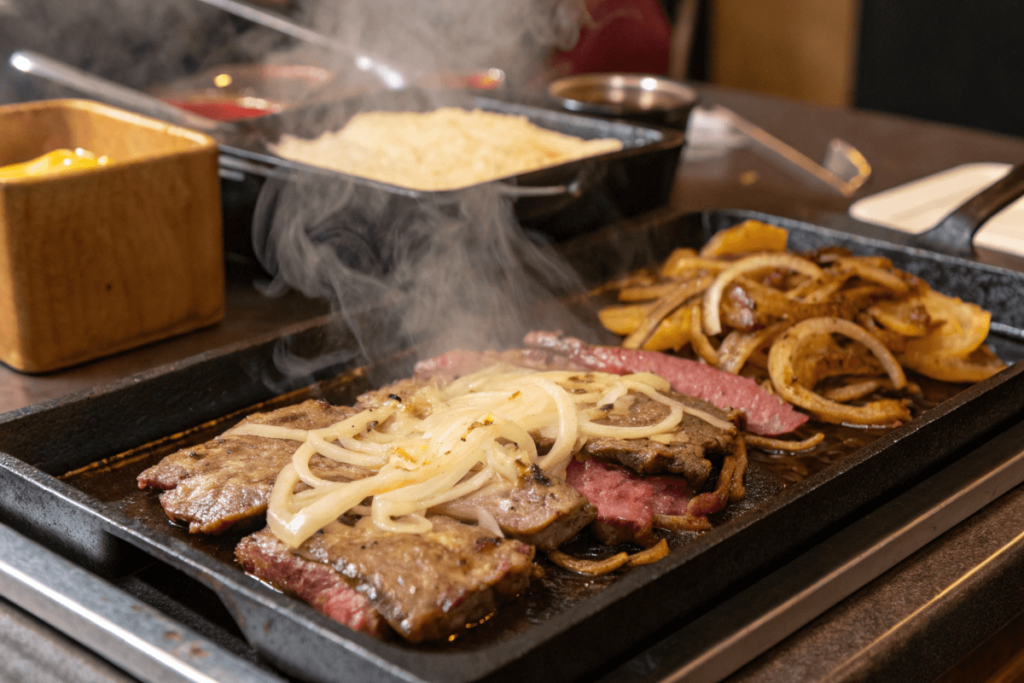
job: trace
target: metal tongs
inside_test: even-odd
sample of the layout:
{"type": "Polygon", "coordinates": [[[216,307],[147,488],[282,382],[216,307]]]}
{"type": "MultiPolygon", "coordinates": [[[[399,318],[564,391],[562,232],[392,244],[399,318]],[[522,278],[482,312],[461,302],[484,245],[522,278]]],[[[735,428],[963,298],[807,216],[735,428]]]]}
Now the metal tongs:
{"type": "Polygon", "coordinates": [[[260,8],[242,0],[198,0],[207,4],[239,17],[318,47],[349,56],[357,68],[374,76],[388,88],[394,90],[405,88],[408,84],[405,76],[395,68],[376,58],[357,51],[341,41],[308,28],[280,14],[260,8]]]}
{"type": "MultiPolygon", "coordinates": [[[[243,0],[198,0],[204,3],[256,24],[266,27],[309,44],[350,58],[357,69],[373,76],[390,90],[398,90],[414,85],[431,85],[431,79],[415,74],[404,74],[395,67],[375,57],[354,49],[349,45],[335,38],[306,27],[278,13],[258,7],[243,0]]],[[[502,69],[492,67],[486,71],[490,89],[504,84],[507,75],[502,69]]]]}
{"type": "Polygon", "coordinates": [[[725,121],[733,128],[755,143],[755,149],[775,161],[779,161],[825,184],[847,197],[852,196],[870,177],[872,169],[865,157],[851,144],[839,138],[832,138],[829,142],[822,165],[818,163],[738,114],[720,105],[711,105],[703,108],[707,114],[725,121]]]}
{"type": "Polygon", "coordinates": [[[153,96],[108,80],[49,57],[27,50],[19,50],[10,55],[8,63],[19,71],[87,94],[93,98],[172,123],[209,133],[229,128],[231,124],[216,121],[177,107],[153,96]]]}

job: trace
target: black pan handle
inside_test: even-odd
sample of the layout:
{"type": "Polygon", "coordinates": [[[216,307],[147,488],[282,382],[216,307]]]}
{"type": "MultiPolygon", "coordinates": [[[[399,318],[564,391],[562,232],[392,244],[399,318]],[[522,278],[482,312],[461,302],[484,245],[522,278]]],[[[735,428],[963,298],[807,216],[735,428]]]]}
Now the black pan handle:
{"type": "Polygon", "coordinates": [[[290,173],[287,169],[268,165],[241,158],[228,154],[221,153],[218,158],[218,164],[221,170],[235,171],[240,173],[253,175],[265,178],[287,178],[290,173]]]}
{"type": "Polygon", "coordinates": [[[1009,204],[1024,195],[1024,162],[1016,166],[1003,178],[975,195],[957,208],[934,227],[912,239],[911,245],[954,256],[969,258],[975,254],[972,242],[974,235],[986,221],[1009,204]]]}
{"type": "Polygon", "coordinates": [[[537,186],[519,185],[500,182],[498,185],[502,194],[516,199],[528,197],[554,197],[565,196],[578,198],[602,179],[606,169],[599,164],[585,163],[578,171],[576,177],[567,183],[558,185],[537,186]]]}
{"type": "Polygon", "coordinates": [[[574,179],[572,182],[560,185],[544,186],[520,186],[508,183],[498,183],[499,189],[502,195],[514,198],[533,197],[549,197],[565,195],[579,196],[582,192],[578,179],[574,179]]]}

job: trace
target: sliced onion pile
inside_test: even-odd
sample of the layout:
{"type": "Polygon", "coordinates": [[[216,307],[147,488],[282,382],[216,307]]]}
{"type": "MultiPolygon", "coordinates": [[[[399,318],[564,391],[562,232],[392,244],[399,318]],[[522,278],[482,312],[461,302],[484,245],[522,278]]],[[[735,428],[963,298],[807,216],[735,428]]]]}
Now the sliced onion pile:
{"type": "MultiPolygon", "coordinates": [[[[599,312],[600,321],[609,330],[624,337],[623,347],[687,353],[724,371],[769,379],[772,391],[823,421],[863,425],[890,425],[910,417],[904,397],[908,390],[903,366],[931,378],[951,382],[978,382],[1006,367],[984,344],[992,316],[976,305],[932,291],[926,283],[893,267],[888,259],[878,256],[854,256],[841,249],[827,249],[805,256],[785,252],[786,230],[750,219],[714,235],[700,252],[677,248],[659,269],[629,283],[627,305],[606,307],[599,312]]],[[[776,444],[775,450],[789,450],[785,444],[776,444]]]]}
{"type": "Polygon", "coordinates": [[[635,440],[674,432],[686,412],[726,430],[735,430],[732,424],[667,397],[669,382],[648,372],[629,375],[559,371],[539,372],[498,364],[454,381],[441,389],[429,384],[410,400],[385,402],[383,406],[363,411],[326,428],[307,431],[259,424],[243,424],[230,431],[298,442],[291,462],[279,473],[268,504],[268,524],[277,537],[293,548],[343,515],[356,515],[386,531],[418,533],[431,529],[427,511],[501,480],[514,484],[534,466],[560,479],[574,453],[592,436],[635,440]],[[599,422],[620,397],[641,393],[667,406],[668,416],[651,426],[612,426],[599,422]],[[327,481],[311,473],[310,460],[317,455],[366,469],[367,477],[347,482],[327,481]],[[554,441],[549,451],[539,456],[533,433],[554,441]],[[404,406],[414,402],[418,408],[415,414],[404,406]],[[419,408],[429,406],[425,417],[419,408]]]}

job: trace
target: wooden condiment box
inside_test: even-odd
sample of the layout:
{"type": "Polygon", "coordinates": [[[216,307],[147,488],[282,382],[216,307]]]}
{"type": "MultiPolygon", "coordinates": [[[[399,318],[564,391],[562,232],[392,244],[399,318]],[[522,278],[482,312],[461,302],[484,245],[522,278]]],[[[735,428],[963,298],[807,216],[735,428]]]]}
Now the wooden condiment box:
{"type": "Polygon", "coordinates": [[[0,361],[18,370],[35,373],[59,369],[215,323],[224,317],[223,239],[216,142],[207,135],[87,100],[52,100],[0,107],[0,166],[26,161],[60,148],[82,148],[111,159],[108,165],[47,175],[0,179],[0,361]]]}

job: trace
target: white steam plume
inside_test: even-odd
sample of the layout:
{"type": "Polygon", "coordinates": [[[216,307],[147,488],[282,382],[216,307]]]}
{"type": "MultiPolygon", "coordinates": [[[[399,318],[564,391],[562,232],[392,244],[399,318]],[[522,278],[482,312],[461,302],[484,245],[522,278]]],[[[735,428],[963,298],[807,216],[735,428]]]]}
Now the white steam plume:
{"type": "MultiPolygon", "coordinates": [[[[573,320],[567,310],[554,303],[556,297],[582,289],[571,269],[548,248],[528,240],[515,219],[511,203],[493,183],[459,192],[456,199],[427,194],[417,200],[369,189],[356,183],[319,176],[305,176],[267,189],[261,198],[263,227],[254,237],[262,260],[277,276],[270,290],[292,285],[308,296],[328,298],[342,326],[354,335],[358,347],[350,350],[363,361],[380,361],[413,344],[425,355],[455,347],[482,349],[517,346],[526,331],[540,327],[564,326],[573,320]]],[[[279,369],[288,374],[310,372],[310,362],[278,353],[279,369]]]]}

